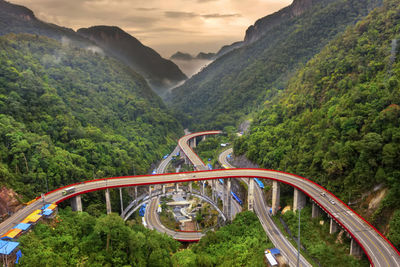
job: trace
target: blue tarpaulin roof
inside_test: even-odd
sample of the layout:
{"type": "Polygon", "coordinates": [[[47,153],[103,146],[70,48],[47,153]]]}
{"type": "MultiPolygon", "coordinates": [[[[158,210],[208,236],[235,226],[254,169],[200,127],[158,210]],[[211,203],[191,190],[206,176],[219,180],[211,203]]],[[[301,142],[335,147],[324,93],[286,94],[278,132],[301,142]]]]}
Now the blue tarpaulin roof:
{"type": "Polygon", "coordinates": [[[40,209],[44,210],[48,208],[51,204],[47,204],[45,205],[40,209]]]}
{"type": "Polygon", "coordinates": [[[7,255],[8,255],[13,252],[15,248],[19,245],[19,242],[12,242],[8,241],[0,240],[0,254],[7,255]]]}
{"type": "Polygon", "coordinates": [[[28,228],[32,225],[28,223],[19,223],[19,224],[14,227],[14,228],[23,230],[24,231],[28,229],[30,229],[28,228]]]}
{"type": "Polygon", "coordinates": [[[280,254],[280,250],[276,248],[273,248],[271,249],[268,250],[272,253],[270,254],[280,254]]]}
{"type": "Polygon", "coordinates": [[[46,216],[48,216],[52,214],[53,212],[53,210],[45,209],[47,210],[44,210],[42,214],[46,216]]]}

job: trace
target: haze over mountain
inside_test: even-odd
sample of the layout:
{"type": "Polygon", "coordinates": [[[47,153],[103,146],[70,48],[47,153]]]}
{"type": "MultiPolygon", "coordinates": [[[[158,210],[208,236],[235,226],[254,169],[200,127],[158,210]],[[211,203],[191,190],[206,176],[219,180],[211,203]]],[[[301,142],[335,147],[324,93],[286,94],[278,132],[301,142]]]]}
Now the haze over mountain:
{"type": "Polygon", "coordinates": [[[86,37],[94,42],[108,54],[112,55],[132,68],[144,76],[149,82],[153,89],[162,94],[164,90],[170,88],[186,79],[186,75],[171,61],[163,58],[154,50],[144,45],[134,37],[117,27],[107,26],[95,26],[88,28],[84,28],[77,30],[78,34],[86,37]]]}
{"type": "Polygon", "coordinates": [[[247,30],[245,40],[242,44],[237,44],[237,48],[229,52],[229,47],[224,48],[226,55],[217,55],[217,59],[202,71],[185,82],[182,86],[175,88],[167,99],[169,105],[175,109],[185,124],[200,129],[222,127],[237,124],[239,119],[255,110],[265,101],[285,87],[290,77],[301,65],[305,63],[325,45],[348,26],[365,16],[374,7],[382,3],[382,0],[324,0],[320,1],[296,0],[292,5],[258,21],[247,30]]]}
{"type": "Polygon", "coordinates": [[[37,19],[31,10],[22,6],[12,4],[3,0],[0,0],[0,35],[11,33],[28,33],[47,36],[55,39],[66,44],[71,44],[79,47],[83,47],[100,53],[104,53],[123,62],[145,77],[150,84],[157,92],[162,94],[163,90],[170,88],[186,79],[186,77],[179,68],[172,61],[164,59],[154,50],[141,44],[137,39],[123,31],[117,27],[102,26],[92,27],[88,29],[81,29],[78,34],[73,30],[53,24],[47,23],[37,19]]]}
{"type": "Polygon", "coordinates": [[[197,73],[206,66],[212,62],[215,58],[216,54],[214,53],[207,53],[201,52],[199,53],[195,56],[191,55],[191,54],[178,51],[169,58],[182,69],[188,77],[190,77],[197,73]]]}

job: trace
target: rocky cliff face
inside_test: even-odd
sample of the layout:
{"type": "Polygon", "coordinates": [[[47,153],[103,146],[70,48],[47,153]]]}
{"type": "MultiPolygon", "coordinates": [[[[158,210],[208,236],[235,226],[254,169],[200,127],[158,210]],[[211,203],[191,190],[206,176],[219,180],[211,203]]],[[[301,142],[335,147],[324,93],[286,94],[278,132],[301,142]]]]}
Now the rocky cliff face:
{"type": "Polygon", "coordinates": [[[0,219],[2,220],[11,214],[23,207],[23,206],[18,199],[20,199],[19,198],[16,192],[4,186],[0,188],[0,219]]]}
{"type": "Polygon", "coordinates": [[[314,4],[321,1],[313,0],[294,0],[291,5],[275,13],[262,18],[256,21],[254,25],[251,26],[247,29],[244,41],[246,44],[251,43],[257,40],[266,32],[271,29],[275,26],[280,24],[283,20],[301,15],[306,11],[314,4]]]}
{"type": "Polygon", "coordinates": [[[123,62],[145,77],[153,88],[161,94],[162,90],[173,86],[187,78],[178,67],[172,61],[164,59],[154,50],[144,45],[138,40],[121,29],[117,27],[109,26],[95,26],[88,28],[83,28],[78,30],[78,34],[87,38],[94,42],[100,47],[105,50],[106,53],[111,55],[123,62]]]}

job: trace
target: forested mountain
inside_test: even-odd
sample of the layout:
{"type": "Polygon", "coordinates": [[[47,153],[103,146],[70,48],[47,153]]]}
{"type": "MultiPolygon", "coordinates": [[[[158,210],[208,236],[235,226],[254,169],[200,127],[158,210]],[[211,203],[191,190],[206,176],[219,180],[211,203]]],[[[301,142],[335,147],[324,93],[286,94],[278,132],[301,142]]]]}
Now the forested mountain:
{"type": "Polygon", "coordinates": [[[88,28],[83,28],[78,30],[79,34],[86,37],[94,42],[109,54],[131,67],[145,77],[153,88],[154,89],[161,94],[167,89],[183,81],[187,78],[175,63],[169,60],[163,58],[154,50],[144,45],[138,40],[124,31],[117,27],[105,26],[96,26],[88,28]]]}
{"type": "Polygon", "coordinates": [[[72,44],[79,47],[91,49],[95,51],[103,51],[107,55],[115,58],[126,64],[146,78],[152,87],[160,93],[164,90],[173,86],[187,78],[175,63],[169,60],[162,58],[157,52],[141,43],[135,38],[117,27],[101,26],[92,27],[87,29],[80,29],[78,34],[74,30],[49,23],[44,22],[36,18],[33,12],[28,8],[10,3],[4,0],[0,0],[0,35],[4,35],[10,33],[26,33],[42,35],[58,40],[65,44],[72,44]]]}
{"type": "Polygon", "coordinates": [[[4,0],[0,0],[0,35],[4,35],[10,33],[26,33],[42,35],[67,43],[72,43],[78,46],[83,47],[93,46],[94,44],[89,40],[77,34],[74,30],[49,23],[44,22],[38,19],[31,10],[23,6],[13,4],[4,0]]]}
{"type": "Polygon", "coordinates": [[[111,176],[145,173],[153,162],[170,149],[176,138],[182,134],[182,129],[175,119],[168,113],[162,101],[148,86],[145,80],[126,66],[116,61],[93,52],[60,43],[52,39],[35,35],[24,34],[0,36],[0,171],[1,183],[10,185],[19,192],[30,197],[37,196],[39,192],[45,192],[47,182],[50,189],[78,181],[111,176]]]}
{"type": "MultiPolygon", "coordinates": [[[[282,170],[311,178],[335,193],[346,202],[361,198],[361,194],[370,191],[378,185],[388,188],[388,192],[377,211],[369,218],[379,229],[383,231],[396,246],[400,248],[400,211],[399,207],[400,191],[400,42],[400,2],[396,0],[386,0],[383,7],[374,11],[366,18],[347,30],[343,35],[333,41],[301,69],[290,82],[287,89],[267,103],[265,108],[255,119],[249,135],[238,140],[235,144],[235,153],[244,154],[262,167],[282,170]],[[390,219],[390,229],[386,227],[390,219]]],[[[355,209],[363,212],[363,206],[357,205],[355,209]]]]}
{"type": "Polygon", "coordinates": [[[219,128],[237,123],[239,118],[255,110],[261,104],[286,86],[288,80],[299,67],[306,62],[339,33],[344,31],[347,26],[367,15],[370,9],[380,4],[382,0],[330,0],[314,1],[296,0],[290,7],[263,19],[247,31],[247,40],[242,47],[233,50],[220,57],[198,74],[187,80],[185,84],[173,90],[167,100],[172,107],[177,110],[177,114],[189,114],[187,118],[181,119],[192,128],[219,128]]]}

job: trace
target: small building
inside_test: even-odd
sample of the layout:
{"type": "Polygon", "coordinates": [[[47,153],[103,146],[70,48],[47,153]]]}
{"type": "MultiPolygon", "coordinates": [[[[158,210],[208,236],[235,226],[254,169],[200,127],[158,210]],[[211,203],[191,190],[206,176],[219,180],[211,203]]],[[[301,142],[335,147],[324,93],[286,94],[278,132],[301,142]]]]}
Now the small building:
{"type": "Polygon", "coordinates": [[[3,266],[12,266],[15,261],[19,259],[18,255],[20,255],[21,254],[19,248],[18,250],[19,242],[8,241],[0,239],[0,258],[1,258],[3,262],[3,266]]]}

